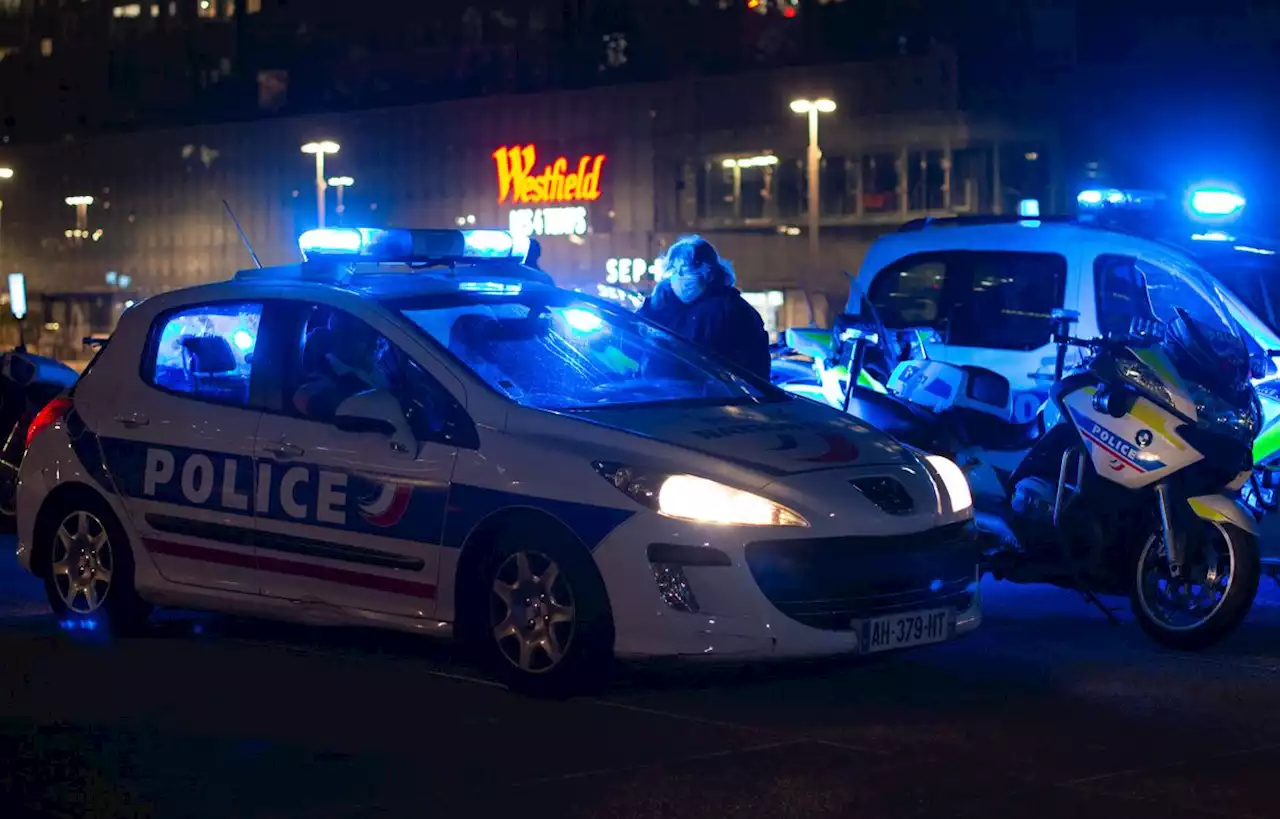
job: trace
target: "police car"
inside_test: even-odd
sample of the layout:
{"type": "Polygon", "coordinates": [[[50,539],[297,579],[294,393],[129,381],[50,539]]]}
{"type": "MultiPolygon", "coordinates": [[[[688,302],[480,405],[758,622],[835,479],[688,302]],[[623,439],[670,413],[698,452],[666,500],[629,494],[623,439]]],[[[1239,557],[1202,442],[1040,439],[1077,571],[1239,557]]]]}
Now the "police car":
{"type": "Polygon", "coordinates": [[[168,293],[134,305],[74,388],[43,411],[31,428],[18,497],[19,560],[44,583],[56,614],[67,621],[126,631],[144,623],[154,605],[203,609],[321,624],[372,625],[463,638],[507,680],[531,689],[559,690],[591,678],[614,657],[714,657],[761,659],[872,652],[944,641],[973,630],[981,620],[968,486],[953,462],[906,449],[859,421],[751,378],[621,308],[553,286],[546,274],[522,265],[527,241],[501,231],[331,229],[301,236],[302,264],[242,271],[231,280],[168,293]]]}

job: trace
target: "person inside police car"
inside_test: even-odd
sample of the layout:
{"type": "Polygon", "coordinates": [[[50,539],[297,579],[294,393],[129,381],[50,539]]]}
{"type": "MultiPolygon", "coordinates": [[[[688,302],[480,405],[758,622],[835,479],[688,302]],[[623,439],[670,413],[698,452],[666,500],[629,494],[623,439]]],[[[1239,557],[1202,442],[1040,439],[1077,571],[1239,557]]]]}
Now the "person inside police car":
{"type": "Polygon", "coordinates": [[[390,380],[383,365],[385,339],[365,323],[339,311],[330,313],[327,325],[316,328],[307,335],[304,351],[304,378],[293,398],[295,408],[305,416],[316,420],[331,421],[339,405],[348,398],[365,391],[390,389],[390,380]]]}
{"type": "Polygon", "coordinates": [[[663,268],[668,274],[637,311],[638,315],[709,349],[724,359],[761,378],[769,379],[771,366],[768,335],[760,313],[747,302],[735,286],[736,278],[731,266],[706,239],[698,235],[680,237],[663,256],[663,268]]]}

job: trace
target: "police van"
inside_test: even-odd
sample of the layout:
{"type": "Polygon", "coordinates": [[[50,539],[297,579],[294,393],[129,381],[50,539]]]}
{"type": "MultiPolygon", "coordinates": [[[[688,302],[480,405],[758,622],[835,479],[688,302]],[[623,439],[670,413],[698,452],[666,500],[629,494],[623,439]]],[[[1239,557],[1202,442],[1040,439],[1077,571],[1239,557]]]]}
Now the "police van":
{"type": "Polygon", "coordinates": [[[598,675],[614,657],[713,657],[760,659],[874,652],[946,641],[977,628],[981,619],[969,488],[955,463],[908,449],[845,414],[782,392],[607,302],[555,287],[547,275],[523,264],[529,241],[502,231],[330,228],[304,233],[300,264],[241,271],[228,281],[171,292],[135,304],[73,389],[47,407],[31,427],[18,497],[19,560],[43,581],[57,617],[120,631],[141,627],[155,605],[210,610],[318,624],[368,625],[462,638],[511,684],[548,691],[575,686],[598,675]]]}

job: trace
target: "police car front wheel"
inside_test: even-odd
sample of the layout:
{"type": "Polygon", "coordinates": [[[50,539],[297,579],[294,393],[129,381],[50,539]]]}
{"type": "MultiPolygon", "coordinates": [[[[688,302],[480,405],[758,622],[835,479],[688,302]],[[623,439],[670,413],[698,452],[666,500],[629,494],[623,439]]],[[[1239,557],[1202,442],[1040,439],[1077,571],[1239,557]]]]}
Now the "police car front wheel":
{"type": "Polygon", "coordinates": [[[97,508],[98,504],[84,504],[58,510],[50,519],[57,522],[46,529],[48,552],[44,582],[49,602],[57,616],[74,620],[101,621],[116,631],[126,631],[142,624],[149,614],[149,607],[138,598],[132,586],[133,565],[126,536],[108,510],[97,508]]]}
{"type": "Polygon", "coordinates": [[[478,590],[487,601],[485,627],[471,632],[485,644],[490,667],[511,686],[530,694],[562,694],[579,692],[601,681],[612,657],[613,630],[605,588],[586,550],[548,541],[537,546],[499,545],[490,553],[477,580],[482,585],[478,590]]]}

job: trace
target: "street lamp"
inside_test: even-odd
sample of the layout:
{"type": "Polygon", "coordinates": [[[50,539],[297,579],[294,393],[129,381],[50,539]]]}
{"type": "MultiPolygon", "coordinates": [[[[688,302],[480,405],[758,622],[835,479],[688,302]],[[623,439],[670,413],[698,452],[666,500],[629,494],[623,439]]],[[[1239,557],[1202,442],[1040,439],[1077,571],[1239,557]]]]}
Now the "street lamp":
{"type": "Polygon", "coordinates": [[[809,134],[808,157],[808,205],[809,249],[811,264],[815,269],[818,263],[820,206],[819,185],[819,168],[821,157],[818,136],[818,123],[819,115],[833,113],[836,109],[835,102],[824,97],[816,100],[798,99],[791,102],[790,107],[794,113],[808,116],[809,134]]]}
{"type": "Polygon", "coordinates": [[[337,188],[337,203],[335,211],[339,216],[339,221],[342,222],[341,215],[344,213],[345,207],[343,203],[344,189],[354,184],[354,178],[347,176],[336,176],[328,179],[328,186],[337,188]]]}
{"type": "Polygon", "coordinates": [[[316,162],[316,174],[315,179],[317,198],[318,227],[325,227],[325,194],[326,184],[324,170],[324,157],[328,154],[336,154],[340,149],[340,145],[334,141],[325,140],[316,142],[310,142],[301,146],[301,151],[305,154],[314,154],[316,162]]]}
{"type": "MultiPolygon", "coordinates": [[[[12,168],[8,167],[0,167],[0,180],[9,180],[13,178],[14,172],[12,168]]],[[[2,216],[3,208],[3,200],[0,198],[0,216],[2,216]]],[[[0,258],[2,258],[2,244],[0,244],[0,258]]]]}
{"type": "Polygon", "coordinates": [[[76,222],[76,230],[87,232],[87,207],[95,201],[93,196],[70,196],[65,199],[65,203],[69,206],[75,207],[77,215],[76,222]]]}

